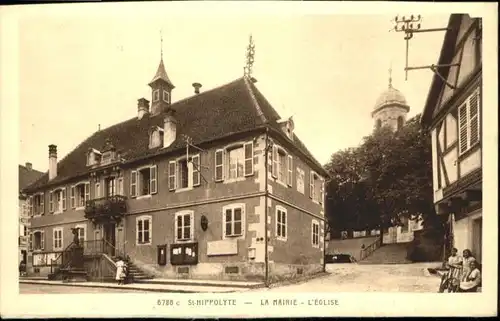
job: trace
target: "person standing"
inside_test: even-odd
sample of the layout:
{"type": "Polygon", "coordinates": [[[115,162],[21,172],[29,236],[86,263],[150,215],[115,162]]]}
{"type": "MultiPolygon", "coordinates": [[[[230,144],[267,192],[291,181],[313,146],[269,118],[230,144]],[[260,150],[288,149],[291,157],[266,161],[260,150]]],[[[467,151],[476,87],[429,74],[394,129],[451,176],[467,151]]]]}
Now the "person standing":
{"type": "Polygon", "coordinates": [[[118,283],[118,285],[121,285],[125,283],[123,281],[125,277],[125,263],[121,257],[120,256],[118,260],[116,263],[116,269],[117,267],[116,275],[116,279],[118,283]]]}

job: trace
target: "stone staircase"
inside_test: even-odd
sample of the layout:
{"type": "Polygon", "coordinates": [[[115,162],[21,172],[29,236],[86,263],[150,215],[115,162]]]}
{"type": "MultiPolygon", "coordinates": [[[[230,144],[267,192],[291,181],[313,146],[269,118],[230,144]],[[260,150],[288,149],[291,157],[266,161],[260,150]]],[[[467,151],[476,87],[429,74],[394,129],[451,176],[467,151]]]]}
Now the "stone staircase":
{"type": "Polygon", "coordinates": [[[404,264],[413,263],[407,259],[407,247],[409,243],[395,243],[393,244],[385,244],[376,250],[370,255],[358,263],[360,264],[404,264]]]}
{"type": "MultiPolygon", "coordinates": [[[[148,280],[153,278],[153,277],[142,270],[129,259],[127,262],[128,272],[128,274],[130,281],[148,280]]],[[[116,262],[118,261],[118,257],[113,257],[113,261],[116,262]]]]}

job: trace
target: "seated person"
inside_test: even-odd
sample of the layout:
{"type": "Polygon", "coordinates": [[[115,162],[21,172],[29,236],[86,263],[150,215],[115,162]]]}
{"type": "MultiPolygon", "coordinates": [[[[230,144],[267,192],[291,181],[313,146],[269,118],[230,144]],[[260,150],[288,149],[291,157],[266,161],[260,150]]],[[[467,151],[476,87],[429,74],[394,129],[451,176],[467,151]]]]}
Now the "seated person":
{"type": "Polygon", "coordinates": [[[478,270],[478,265],[477,261],[473,260],[471,261],[470,262],[470,266],[471,270],[470,272],[464,279],[460,284],[459,292],[477,292],[478,287],[481,285],[481,273],[479,269],[478,270]]]}

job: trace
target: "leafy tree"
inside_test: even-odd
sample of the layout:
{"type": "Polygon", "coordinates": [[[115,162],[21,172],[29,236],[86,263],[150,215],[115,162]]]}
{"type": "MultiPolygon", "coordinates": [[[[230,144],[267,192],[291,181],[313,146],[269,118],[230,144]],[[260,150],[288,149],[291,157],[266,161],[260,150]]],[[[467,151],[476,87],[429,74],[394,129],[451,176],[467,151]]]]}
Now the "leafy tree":
{"type": "Polygon", "coordinates": [[[384,229],[401,223],[403,218],[422,219],[425,227],[442,227],[441,218],[436,215],[433,204],[432,175],[432,156],[430,136],[428,132],[422,129],[419,114],[406,123],[400,130],[393,132],[388,127],[382,127],[363,139],[359,147],[346,149],[333,154],[329,163],[325,166],[332,178],[328,183],[326,207],[330,225],[333,231],[384,229]]]}

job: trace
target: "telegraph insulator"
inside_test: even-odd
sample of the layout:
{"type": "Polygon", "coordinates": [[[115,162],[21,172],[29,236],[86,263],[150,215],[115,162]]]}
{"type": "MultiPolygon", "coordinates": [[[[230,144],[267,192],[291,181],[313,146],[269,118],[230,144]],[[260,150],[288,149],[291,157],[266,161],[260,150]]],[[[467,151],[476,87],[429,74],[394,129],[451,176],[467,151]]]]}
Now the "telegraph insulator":
{"type": "Polygon", "coordinates": [[[412,14],[410,18],[412,21],[414,17],[412,14]]]}
{"type": "Polygon", "coordinates": [[[409,28],[412,29],[413,29],[413,25],[414,24],[410,23],[409,28]]]}
{"type": "Polygon", "coordinates": [[[418,18],[419,21],[421,17],[419,13],[418,18]]]}
{"type": "Polygon", "coordinates": [[[421,26],[420,23],[417,25],[417,29],[420,29],[421,26]]]}
{"type": "Polygon", "coordinates": [[[405,26],[403,24],[402,29],[403,30],[405,30],[405,26]]]}
{"type": "Polygon", "coordinates": [[[402,18],[403,22],[405,20],[405,16],[403,16],[402,18]]]}

